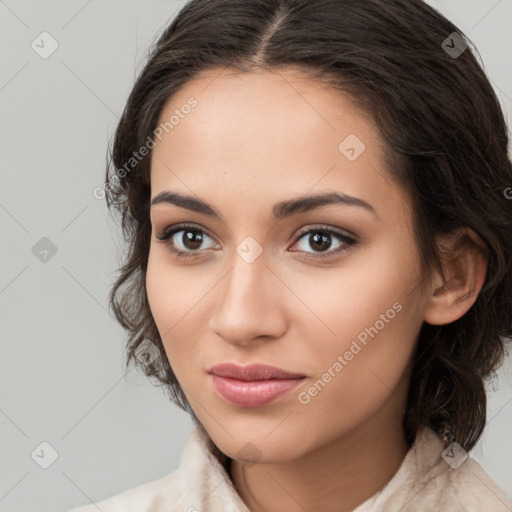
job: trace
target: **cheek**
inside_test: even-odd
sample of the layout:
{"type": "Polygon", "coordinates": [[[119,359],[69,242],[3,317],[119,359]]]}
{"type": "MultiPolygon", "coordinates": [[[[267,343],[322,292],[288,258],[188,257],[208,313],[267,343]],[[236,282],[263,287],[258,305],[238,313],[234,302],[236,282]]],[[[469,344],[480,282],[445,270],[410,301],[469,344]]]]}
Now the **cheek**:
{"type": "MultiPolygon", "coordinates": [[[[393,243],[379,243],[370,248],[357,251],[338,267],[319,272],[304,273],[299,279],[295,278],[294,291],[298,297],[303,298],[313,315],[309,315],[312,319],[311,330],[315,324],[318,329],[316,337],[307,336],[303,339],[316,339],[320,333],[324,341],[323,346],[334,353],[349,348],[350,341],[375,324],[380,336],[388,332],[391,338],[397,337],[400,324],[405,326],[403,335],[407,334],[411,321],[415,326],[421,316],[421,298],[416,285],[419,281],[419,269],[413,255],[408,256],[405,249],[401,254],[396,251],[393,243]]],[[[288,282],[294,277],[290,274],[288,278],[288,282]]],[[[301,322],[296,318],[297,323],[301,322]]]]}
{"type": "MultiPolygon", "coordinates": [[[[176,360],[172,352],[177,348],[177,344],[170,343],[170,339],[175,339],[180,326],[180,318],[183,318],[186,312],[185,306],[188,300],[183,296],[186,291],[184,283],[180,283],[178,273],[172,271],[171,267],[165,264],[164,259],[158,254],[156,255],[150,251],[146,276],[146,291],[151,312],[170,362],[176,360]]],[[[158,247],[155,252],[159,252],[158,247]]]]}
{"type": "Polygon", "coordinates": [[[390,303],[386,300],[374,304],[375,310],[350,315],[348,311],[340,317],[336,326],[340,336],[332,342],[324,338],[325,344],[316,346],[316,351],[309,347],[309,365],[314,368],[309,384],[297,398],[300,412],[309,418],[318,418],[324,426],[323,428],[335,435],[341,430],[346,431],[356,427],[376,413],[386,402],[390,401],[390,408],[398,415],[402,413],[400,409],[404,404],[408,365],[412,355],[419,326],[414,313],[401,301],[390,303]],[[382,312],[387,323],[379,317],[382,312]]]}
{"type": "Polygon", "coordinates": [[[158,247],[154,253],[149,255],[146,277],[146,288],[150,309],[159,333],[170,364],[179,379],[180,370],[187,362],[193,360],[192,356],[199,348],[199,342],[202,336],[200,330],[206,324],[203,320],[206,310],[211,302],[213,296],[212,289],[218,280],[211,273],[201,276],[201,271],[196,267],[178,267],[168,262],[165,255],[160,254],[158,247]]]}
{"type": "Polygon", "coordinates": [[[304,348],[310,355],[308,364],[320,381],[311,394],[323,395],[323,399],[315,399],[317,406],[331,408],[335,403],[342,403],[355,411],[363,409],[386,398],[403,375],[413,351],[417,335],[422,324],[422,299],[415,285],[419,279],[415,259],[398,254],[391,246],[383,247],[379,251],[373,250],[360,258],[348,269],[338,269],[324,279],[316,280],[309,304],[329,329],[321,328],[322,336],[313,333],[313,323],[309,334],[304,333],[303,340],[309,340],[309,346],[304,348]]]}
{"type": "Polygon", "coordinates": [[[149,303],[153,316],[161,335],[170,334],[181,319],[185,320],[187,313],[205,294],[209,284],[201,277],[200,272],[192,267],[186,267],[180,268],[172,263],[170,255],[165,254],[166,250],[159,247],[150,249],[146,278],[146,289],[149,303]]]}

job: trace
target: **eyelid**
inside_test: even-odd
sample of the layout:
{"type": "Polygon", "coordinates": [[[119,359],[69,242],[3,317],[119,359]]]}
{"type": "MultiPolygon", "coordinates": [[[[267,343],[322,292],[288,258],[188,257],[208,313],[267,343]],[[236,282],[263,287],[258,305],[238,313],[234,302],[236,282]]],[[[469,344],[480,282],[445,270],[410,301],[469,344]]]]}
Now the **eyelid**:
{"type": "MultiPolygon", "coordinates": [[[[312,259],[335,257],[340,253],[348,251],[354,246],[359,244],[359,238],[350,231],[323,224],[311,224],[302,227],[291,236],[290,240],[294,240],[294,245],[298,243],[306,234],[314,232],[322,232],[327,233],[337,239],[345,245],[333,250],[328,250],[323,253],[319,253],[293,250],[290,252],[296,252],[308,254],[307,258],[314,258],[312,259]]],[[[160,243],[168,244],[169,239],[178,232],[187,230],[194,231],[198,231],[206,235],[217,243],[216,238],[209,234],[209,232],[201,226],[190,223],[179,223],[175,225],[168,226],[161,231],[156,237],[160,243]]],[[[169,251],[179,257],[192,257],[199,256],[207,249],[191,251],[193,250],[185,251],[168,247],[169,251]]]]}
{"type": "Polygon", "coordinates": [[[338,228],[327,224],[311,224],[305,226],[301,228],[292,236],[291,240],[301,236],[312,231],[324,231],[342,236],[346,238],[352,239],[357,242],[359,241],[359,237],[350,231],[345,229],[338,228]]]}
{"type": "MultiPolygon", "coordinates": [[[[348,230],[334,227],[326,224],[311,224],[302,227],[298,230],[290,237],[289,241],[293,240],[296,238],[313,230],[333,232],[355,240],[355,241],[359,241],[358,236],[348,230]]],[[[160,239],[167,234],[172,232],[173,234],[179,230],[188,229],[194,229],[203,232],[211,238],[214,239],[216,238],[210,234],[207,229],[203,228],[202,226],[191,223],[177,223],[179,224],[168,226],[161,230],[157,237],[160,239]]]]}

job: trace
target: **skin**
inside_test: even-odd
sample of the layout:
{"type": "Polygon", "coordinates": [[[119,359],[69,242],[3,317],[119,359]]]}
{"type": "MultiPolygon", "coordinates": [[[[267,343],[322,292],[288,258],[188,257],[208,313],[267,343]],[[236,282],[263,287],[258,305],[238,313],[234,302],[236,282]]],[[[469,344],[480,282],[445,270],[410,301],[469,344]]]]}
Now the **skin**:
{"type": "MultiPolygon", "coordinates": [[[[455,238],[460,256],[445,265],[448,287],[444,288],[440,274],[432,274],[426,291],[420,291],[419,253],[413,237],[410,207],[404,190],[386,174],[380,135],[374,123],[340,93],[306,79],[295,69],[282,69],[278,72],[207,72],[187,84],[169,100],[159,117],[164,122],[193,95],[199,103],[155,146],[151,159],[151,198],[167,189],[201,198],[222,215],[220,220],[170,204],[158,204],[151,207],[152,235],[146,283],[150,307],[172,368],[192,408],[216,445],[233,460],[230,475],[233,484],[251,512],[348,511],[365,501],[393,477],[408,450],[401,427],[414,345],[423,321],[441,325],[456,320],[471,307],[483,282],[486,264],[475,244],[480,240],[470,231],[455,238]],[[226,402],[215,393],[206,370],[222,362],[269,364],[307,376],[297,389],[269,405],[253,408],[237,407],[226,402]],[[375,214],[358,206],[330,205],[277,221],[271,218],[272,207],[280,201],[325,191],[343,193],[363,199],[373,207],[375,214]],[[374,325],[396,302],[403,307],[306,405],[297,400],[348,350],[359,333],[374,325]],[[299,228],[313,229],[325,226],[354,237],[358,243],[335,255],[314,259],[321,251],[308,234],[297,236],[299,228]],[[184,246],[182,230],[165,243],[155,237],[165,229],[186,221],[203,231],[203,242],[184,246]],[[352,162],[337,147],[351,133],[365,144],[365,150],[352,162]],[[249,236],[255,239],[263,251],[251,264],[238,255],[237,247],[249,236]],[[247,463],[241,455],[249,442],[257,447],[255,464],[247,463]],[[168,249],[172,246],[197,255],[178,260],[168,249]]],[[[346,244],[329,236],[325,253],[346,244]]]]}

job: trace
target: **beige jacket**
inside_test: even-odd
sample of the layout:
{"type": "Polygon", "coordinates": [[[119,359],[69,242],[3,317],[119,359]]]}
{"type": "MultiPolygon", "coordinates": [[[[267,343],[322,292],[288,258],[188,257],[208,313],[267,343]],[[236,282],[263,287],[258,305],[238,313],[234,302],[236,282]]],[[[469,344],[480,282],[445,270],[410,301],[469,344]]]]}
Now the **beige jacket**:
{"type": "MultiPolygon", "coordinates": [[[[476,460],[455,448],[443,451],[441,442],[432,430],[424,430],[417,438],[395,475],[379,492],[357,507],[353,512],[512,512],[512,502],[483,469],[476,460]]],[[[212,441],[197,425],[186,444],[177,470],[161,478],[136,486],[97,503],[73,509],[70,512],[250,512],[237,493],[232,484],[225,466],[216,454],[212,441]]]]}

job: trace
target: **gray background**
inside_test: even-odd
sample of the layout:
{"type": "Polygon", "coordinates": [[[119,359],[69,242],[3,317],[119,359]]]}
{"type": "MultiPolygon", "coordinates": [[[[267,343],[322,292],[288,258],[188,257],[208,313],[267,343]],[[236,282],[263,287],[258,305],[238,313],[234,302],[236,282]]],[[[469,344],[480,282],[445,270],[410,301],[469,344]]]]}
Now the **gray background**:
{"type": "MultiPolygon", "coordinates": [[[[108,217],[104,201],[96,198],[93,191],[103,183],[106,147],[136,75],[142,66],[148,46],[185,2],[168,1],[84,0],[60,1],[0,0],[0,36],[3,60],[0,70],[0,147],[2,179],[0,190],[0,223],[2,230],[0,277],[1,342],[0,379],[0,512],[53,512],[99,500],[133,486],[162,476],[178,468],[179,458],[193,425],[186,414],[169,404],[161,389],[150,386],[145,377],[123,367],[124,332],[107,313],[107,295],[119,262],[122,247],[119,229],[108,217]],[[58,49],[45,60],[30,47],[33,40],[45,30],[58,42],[58,49]],[[46,440],[59,455],[55,462],[44,470],[30,456],[46,440]],[[46,236],[58,251],[43,263],[32,250],[46,236]]],[[[510,121],[512,89],[512,0],[434,0],[430,3],[458,25],[476,43],[486,69],[510,121]]],[[[488,428],[472,454],[512,498],[512,364],[510,359],[490,391],[488,428]]]]}

